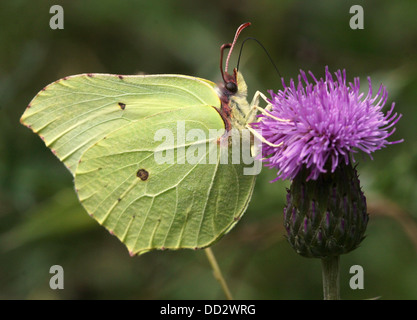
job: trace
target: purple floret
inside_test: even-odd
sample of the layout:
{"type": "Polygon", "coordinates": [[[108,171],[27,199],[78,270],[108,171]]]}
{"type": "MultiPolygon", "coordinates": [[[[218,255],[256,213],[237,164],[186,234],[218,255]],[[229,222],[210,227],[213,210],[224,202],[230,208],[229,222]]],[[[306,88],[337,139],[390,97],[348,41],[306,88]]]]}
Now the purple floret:
{"type": "Polygon", "coordinates": [[[328,168],[333,172],[342,160],[347,164],[355,161],[353,154],[360,150],[368,154],[372,158],[371,153],[390,144],[402,142],[403,140],[390,142],[386,139],[395,132],[394,126],[402,116],[393,112],[396,103],[392,103],[390,110],[385,114],[381,111],[387,101],[388,95],[385,87],[381,85],[376,95],[372,97],[372,85],[369,77],[369,91],[366,96],[360,92],[360,85],[359,78],[355,78],[353,83],[346,84],[346,72],[338,70],[334,79],[326,66],[325,79],[317,80],[311,72],[308,73],[315,82],[310,83],[304,71],[300,71],[297,85],[292,78],[288,87],[283,81],[284,90],[280,90],[276,93],[270,92],[272,109],[266,114],[259,115],[260,121],[251,125],[264,137],[265,141],[262,146],[262,155],[267,167],[278,168],[277,179],[293,179],[302,167],[306,166],[310,171],[308,179],[317,179],[320,174],[326,172],[328,168]]]}

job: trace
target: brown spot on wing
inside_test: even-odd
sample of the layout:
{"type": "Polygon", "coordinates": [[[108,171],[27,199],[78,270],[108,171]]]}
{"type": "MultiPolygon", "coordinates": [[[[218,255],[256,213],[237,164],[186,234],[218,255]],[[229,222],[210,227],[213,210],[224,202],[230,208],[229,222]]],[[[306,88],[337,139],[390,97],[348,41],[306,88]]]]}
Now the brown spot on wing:
{"type": "Polygon", "coordinates": [[[137,172],[136,176],[142,180],[142,181],[146,181],[147,180],[149,176],[149,172],[144,169],[139,169],[137,172]]]}

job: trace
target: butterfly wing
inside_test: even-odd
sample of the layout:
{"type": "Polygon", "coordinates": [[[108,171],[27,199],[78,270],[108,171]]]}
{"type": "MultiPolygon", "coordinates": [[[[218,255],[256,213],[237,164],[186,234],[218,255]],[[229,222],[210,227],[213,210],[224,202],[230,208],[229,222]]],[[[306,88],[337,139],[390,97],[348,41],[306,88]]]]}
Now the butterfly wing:
{"type": "Polygon", "coordinates": [[[213,92],[214,84],[202,79],[180,75],[161,75],[127,76],[104,74],[83,74],[63,78],[49,85],[37,94],[28,106],[20,121],[39,135],[53,152],[68,168],[73,175],[79,160],[84,151],[106,135],[111,132],[125,126],[134,121],[163,111],[197,105],[217,105],[219,100],[213,92]]]}
{"type": "Polygon", "coordinates": [[[224,121],[214,107],[220,108],[220,102],[213,83],[202,79],[177,75],[143,76],[81,75],[61,80],[47,87],[31,103],[22,118],[22,122],[43,137],[45,142],[66,165],[75,176],[75,186],[79,199],[89,214],[123,242],[132,254],[140,254],[155,249],[201,248],[211,245],[234,226],[246,209],[254,186],[254,176],[243,175],[244,164],[220,163],[221,148],[217,142],[225,130],[224,121]],[[167,130],[173,135],[163,141],[166,155],[171,151],[176,159],[163,164],[155,158],[160,154],[161,139],[155,139],[160,130],[167,130]],[[200,134],[184,141],[178,128],[179,124],[183,125],[186,132],[198,131],[200,134]],[[210,134],[210,130],[216,130],[216,134],[210,134]]]}

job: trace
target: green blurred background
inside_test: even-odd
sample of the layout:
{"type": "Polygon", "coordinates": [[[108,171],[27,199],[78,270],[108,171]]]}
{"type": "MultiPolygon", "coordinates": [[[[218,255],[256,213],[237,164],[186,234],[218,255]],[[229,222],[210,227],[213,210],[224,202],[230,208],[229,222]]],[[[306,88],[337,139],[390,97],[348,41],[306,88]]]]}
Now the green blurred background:
{"type": "MultiPolygon", "coordinates": [[[[343,299],[365,299],[379,296],[383,299],[417,299],[417,143],[416,139],[417,93],[417,1],[413,0],[227,1],[131,1],[85,0],[57,1],[1,0],[0,7],[0,299],[223,299],[224,295],[214,278],[203,251],[151,252],[139,257],[130,257],[124,246],[88,216],[77,202],[70,174],[44,145],[40,138],[19,123],[19,118],[32,98],[46,85],[64,76],[80,73],[97,72],[121,74],[150,73],[175,73],[193,75],[219,82],[219,46],[232,40],[236,27],[247,20],[254,24],[241,37],[254,36],[267,48],[285,78],[295,77],[299,69],[312,70],[317,77],[322,77],[327,64],[332,71],[345,67],[349,80],[359,75],[366,90],[366,76],[371,75],[375,90],[382,81],[389,89],[389,104],[396,101],[396,111],[403,115],[391,140],[404,138],[405,142],[375,153],[373,160],[357,155],[362,185],[368,199],[370,220],[366,238],[359,249],[341,258],[341,295],[343,299]],[[65,290],[49,289],[49,268],[57,263],[65,270],[65,290]],[[359,264],[365,270],[365,290],[353,290],[349,288],[350,266],[359,264]],[[365,30],[351,30],[349,8],[356,4],[364,6],[365,30]],[[59,3],[64,9],[64,30],[51,30],[49,7],[59,3]]],[[[268,183],[276,176],[273,171],[264,168],[257,182],[253,199],[244,217],[234,229],[212,248],[236,299],[322,299],[320,260],[302,258],[292,250],[283,236],[282,211],[287,182],[268,183]]],[[[250,97],[257,90],[281,89],[280,80],[261,48],[253,41],[245,45],[240,68],[246,79],[250,97]]],[[[236,65],[236,53],[230,64],[236,65]]]]}

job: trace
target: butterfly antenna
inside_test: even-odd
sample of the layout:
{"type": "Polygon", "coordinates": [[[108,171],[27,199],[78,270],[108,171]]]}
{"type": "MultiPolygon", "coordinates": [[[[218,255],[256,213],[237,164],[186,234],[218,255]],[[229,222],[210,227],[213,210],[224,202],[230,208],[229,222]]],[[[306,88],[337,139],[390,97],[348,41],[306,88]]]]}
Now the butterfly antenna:
{"type": "Polygon", "coordinates": [[[272,58],[267,50],[258,39],[251,37],[247,37],[242,43],[239,54],[238,58],[237,67],[236,69],[239,70],[239,65],[242,52],[244,45],[247,40],[254,40],[262,47],[269,59],[279,76],[281,78],[282,78],[281,74],[278,69],[272,58]]]}
{"type": "Polygon", "coordinates": [[[251,25],[251,24],[252,23],[248,22],[239,26],[239,27],[236,32],[234,39],[231,45],[230,44],[230,49],[227,57],[225,65],[225,70],[223,71],[227,72],[230,58],[234,47],[240,34],[243,30],[251,25]]]}

